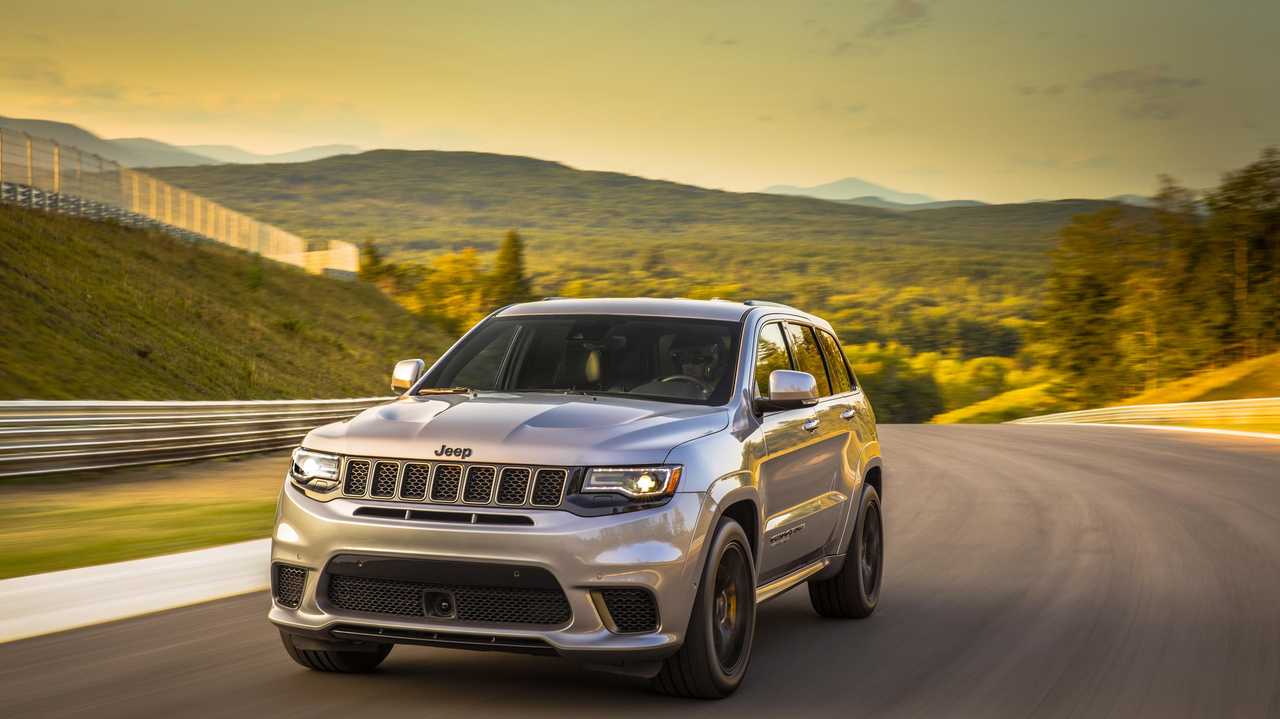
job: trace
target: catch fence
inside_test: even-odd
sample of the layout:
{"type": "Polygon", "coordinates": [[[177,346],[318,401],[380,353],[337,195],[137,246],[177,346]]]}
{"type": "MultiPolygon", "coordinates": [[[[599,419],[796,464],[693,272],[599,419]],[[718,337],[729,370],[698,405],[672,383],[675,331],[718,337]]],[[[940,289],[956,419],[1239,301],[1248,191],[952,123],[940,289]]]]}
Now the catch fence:
{"type": "Polygon", "coordinates": [[[351,278],[358,271],[359,259],[355,244],[339,241],[313,242],[230,209],[218,203],[102,157],[46,139],[0,128],[0,202],[100,220],[111,219],[126,225],[156,229],[185,239],[214,241],[305,269],[309,272],[351,278]]]}

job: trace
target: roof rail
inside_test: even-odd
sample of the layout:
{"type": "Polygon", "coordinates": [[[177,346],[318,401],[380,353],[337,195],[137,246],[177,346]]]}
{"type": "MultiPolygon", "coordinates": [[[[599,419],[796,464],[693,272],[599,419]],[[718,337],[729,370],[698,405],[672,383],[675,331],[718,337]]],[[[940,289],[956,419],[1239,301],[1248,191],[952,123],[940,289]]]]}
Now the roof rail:
{"type": "Polygon", "coordinates": [[[804,314],[809,314],[802,310],[786,304],[777,302],[762,300],[746,300],[742,303],[749,306],[772,307],[782,308],[795,311],[804,314]]]}

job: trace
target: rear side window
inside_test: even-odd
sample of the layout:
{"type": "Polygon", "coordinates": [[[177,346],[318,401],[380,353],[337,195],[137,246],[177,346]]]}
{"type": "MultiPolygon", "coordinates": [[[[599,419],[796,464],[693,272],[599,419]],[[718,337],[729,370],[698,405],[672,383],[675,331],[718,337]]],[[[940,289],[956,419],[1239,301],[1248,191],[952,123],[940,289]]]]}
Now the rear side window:
{"type": "Polygon", "coordinates": [[[832,393],[821,352],[812,327],[794,324],[788,322],[786,326],[789,344],[799,370],[814,375],[817,384],[819,396],[828,396],[832,393]]]}
{"type": "Polygon", "coordinates": [[[763,327],[759,336],[757,347],[755,370],[756,383],[760,396],[768,398],[769,389],[769,374],[775,370],[790,370],[792,367],[780,323],[770,323],[763,327]]]}
{"type": "Polygon", "coordinates": [[[824,355],[827,362],[834,391],[837,394],[851,391],[853,387],[853,381],[843,354],[837,341],[831,334],[821,330],[818,334],[824,355]]]}

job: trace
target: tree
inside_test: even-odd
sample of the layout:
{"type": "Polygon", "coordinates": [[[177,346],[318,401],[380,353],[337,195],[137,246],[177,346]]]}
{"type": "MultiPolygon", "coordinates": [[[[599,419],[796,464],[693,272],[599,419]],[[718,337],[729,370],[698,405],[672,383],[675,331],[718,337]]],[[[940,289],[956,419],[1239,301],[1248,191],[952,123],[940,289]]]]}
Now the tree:
{"type": "Polygon", "coordinates": [[[509,230],[498,251],[489,279],[488,303],[494,308],[531,300],[533,295],[529,280],[525,274],[523,239],[516,230],[509,230]]]}
{"type": "Polygon", "coordinates": [[[372,240],[365,240],[362,244],[359,251],[359,268],[358,275],[360,279],[372,282],[376,282],[385,276],[389,268],[382,255],[372,240]]]}

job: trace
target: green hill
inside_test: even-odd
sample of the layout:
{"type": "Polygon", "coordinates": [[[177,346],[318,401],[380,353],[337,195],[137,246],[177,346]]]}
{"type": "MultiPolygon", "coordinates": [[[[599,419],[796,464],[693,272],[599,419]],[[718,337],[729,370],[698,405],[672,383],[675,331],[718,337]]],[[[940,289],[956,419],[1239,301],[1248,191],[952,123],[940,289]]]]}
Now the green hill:
{"type": "Polygon", "coordinates": [[[421,261],[466,247],[491,252],[508,228],[518,228],[529,244],[528,261],[535,287],[544,294],[645,294],[773,299],[829,314],[852,342],[900,340],[917,351],[951,348],[957,331],[955,313],[967,314],[1000,338],[1012,330],[995,324],[1026,319],[1047,267],[1045,255],[1061,226],[1073,215],[1116,205],[1101,201],[1075,201],[895,212],[804,197],[728,192],[607,172],[580,171],[555,162],[486,153],[381,150],[296,164],[165,168],[154,171],[163,178],[312,239],[372,240],[395,261],[421,261]]]}
{"type": "Polygon", "coordinates": [[[1272,397],[1280,397],[1280,352],[1236,363],[1220,368],[1206,370],[1127,399],[1120,404],[1151,404],[1272,397]]]}
{"type": "Polygon", "coordinates": [[[370,285],[315,276],[220,245],[187,243],[164,235],[0,205],[0,368],[0,399],[216,399],[333,398],[387,394],[391,365],[398,359],[418,356],[433,357],[445,347],[445,339],[434,329],[401,308],[370,285]]]}
{"type": "Polygon", "coordinates": [[[623,240],[660,242],[705,241],[800,245],[842,243],[887,250],[892,246],[955,246],[1038,253],[1047,247],[1057,229],[1072,214],[1098,209],[1114,203],[1084,200],[898,213],[805,197],[727,192],[609,172],[582,171],[554,162],[522,157],[470,152],[380,150],[287,165],[182,167],[156,169],[153,174],[313,239],[371,239],[394,251],[450,249],[462,246],[492,247],[503,230],[514,227],[546,245],[623,240]]]}

